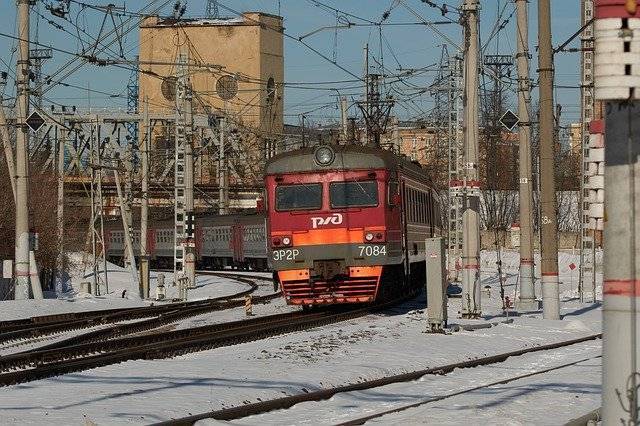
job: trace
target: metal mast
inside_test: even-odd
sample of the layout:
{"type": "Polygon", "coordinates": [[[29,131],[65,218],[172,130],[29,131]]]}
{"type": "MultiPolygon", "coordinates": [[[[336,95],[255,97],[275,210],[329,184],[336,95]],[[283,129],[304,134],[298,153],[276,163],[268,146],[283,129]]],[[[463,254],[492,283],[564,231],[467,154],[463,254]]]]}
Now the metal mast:
{"type": "Polygon", "coordinates": [[[517,15],[516,38],[517,51],[518,91],[519,141],[519,196],[520,238],[520,291],[517,308],[524,311],[534,310],[538,307],[536,302],[534,282],[534,246],[533,223],[532,175],[531,132],[531,125],[529,113],[530,102],[529,49],[527,0],[516,0],[517,15]]]}
{"type": "Polygon", "coordinates": [[[538,0],[539,73],[540,143],[540,160],[541,206],[542,213],[541,222],[542,291],[543,301],[543,318],[548,319],[560,319],[558,268],[556,199],[554,148],[555,139],[554,134],[553,73],[553,53],[551,31],[550,0],[538,0]]]}
{"type": "Polygon", "coordinates": [[[29,101],[29,14],[30,0],[17,0],[18,14],[17,30],[18,40],[18,55],[16,76],[17,82],[17,113],[16,158],[16,196],[15,247],[15,274],[16,278],[15,293],[15,299],[29,299],[29,212],[28,188],[29,180],[28,157],[29,129],[26,123],[29,101]]]}
{"type": "Polygon", "coordinates": [[[52,58],[52,50],[48,48],[41,48],[37,49],[31,49],[29,54],[33,71],[34,82],[35,90],[32,90],[32,96],[35,96],[37,108],[42,108],[42,98],[41,89],[45,83],[42,80],[42,65],[45,60],[52,58]]]}
{"type": "Polygon", "coordinates": [[[209,18],[218,19],[219,17],[219,9],[217,0],[207,0],[206,11],[206,17],[209,18]]]}
{"type": "MultiPolygon", "coordinates": [[[[138,114],[139,80],[139,58],[136,56],[136,65],[134,69],[132,69],[127,86],[127,112],[131,114],[138,114]]],[[[139,137],[138,130],[138,121],[133,121],[126,124],[127,131],[132,141],[135,140],[139,137]]]]}
{"type": "Polygon", "coordinates": [[[478,318],[481,314],[480,263],[480,247],[479,214],[480,194],[478,164],[479,151],[478,146],[478,100],[479,68],[478,64],[479,42],[478,30],[479,20],[478,16],[479,0],[465,0],[463,5],[464,19],[464,80],[465,84],[464,99],[464,125],[463,129],[464,139],[464,201],[462,218],[463,224],[463,253],[462,257],[463,279],[462,306],[461,314],[463,318],[478,318]]]}

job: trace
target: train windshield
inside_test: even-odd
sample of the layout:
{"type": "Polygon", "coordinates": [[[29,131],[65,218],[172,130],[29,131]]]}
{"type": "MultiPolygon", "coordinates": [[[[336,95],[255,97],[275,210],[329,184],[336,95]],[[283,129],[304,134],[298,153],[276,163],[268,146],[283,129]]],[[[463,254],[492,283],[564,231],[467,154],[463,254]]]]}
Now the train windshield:
{"type": "Polygon", "coordinates": [[[280,185],[276,187],[275,202],[277,211],[308,210],[314,210],[322,208],[322,184],[307,184],[285,185],[280,185]]]}
{"type": "Polygon", "coordinates": [[[378,190],[376,181],[353,181],[349,182],[334,182],[330,184],[330,202],[332,208],[357,207],[369,207],[378,205],[378,190]]]}

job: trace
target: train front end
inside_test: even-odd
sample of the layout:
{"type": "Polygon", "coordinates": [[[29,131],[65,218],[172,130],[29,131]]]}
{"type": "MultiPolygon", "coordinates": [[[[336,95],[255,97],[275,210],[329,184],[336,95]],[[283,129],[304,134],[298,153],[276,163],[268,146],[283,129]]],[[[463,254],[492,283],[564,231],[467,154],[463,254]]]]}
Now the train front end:
{"type": "Polygon", "coordinates": [[[356,147],[323,145],[316,148],[307,148],[282,154],[269,161],[265,176],[268,216],[268,251],[274,271],[274,277],[279,283],[288,304],[309,306],[345,303],[366,303],[376,300],[385,264],[402,262],[399,237],[390,228],[389,172],[384,161],[372,150],[356,147]]]}

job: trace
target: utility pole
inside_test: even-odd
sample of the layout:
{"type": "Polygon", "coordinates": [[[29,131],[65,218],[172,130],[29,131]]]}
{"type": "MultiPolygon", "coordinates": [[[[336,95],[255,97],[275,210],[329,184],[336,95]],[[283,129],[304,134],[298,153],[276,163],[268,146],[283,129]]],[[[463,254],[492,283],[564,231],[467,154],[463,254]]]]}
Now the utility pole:
{"type": "Polygon", "coordinates": [[[58,177],[57,186],[57,245],[58,253],[56,267],[56,277],[55,290],[57,297],[61,297],[64,290],[64,278],[63,274],[64,264],[64,160],[65,156],[66,130],[64,127],[60,127],[60,132],[58,140],[57,179],[58,177]]]}
{"type": "Polygon", "coordinates": [[[145,95],[144,102],[144,124],[145,134],[141,139],[141,193],[141,206],[140,239],[140,277],[143,298],[149,298],[149,263],[147,242],[148,226],[149,198],[148,190],[149,182],[149,151],[151,136],[151,128],[149,116],[149,109],[148,96],[145,95]]]}
{"type": "Polygon", "coordinates": [[[538,308],[535,296],[534,277],[534,252],[532,182],[531,126],[529,113],[530,101],[529,54],[528,21],[527,0],[515,0],[517,11],[517,24],[516,31],[518,86],[519,146],[519,200],[520,234],[520,292],[517,304],[517,309],[523,311],[530,311],[538,308]]]}
{"type": "Polygon", "coordinates": [[[465,84],[464,97],[464,123],[463,130],[464,146],[463,150],[464,160],[464,198],[462,219],[463,223],[463,250],[462,257],[463,279],[462,306],[461,314],[463,318],[478,318],[481,314],[480,252],[480,239],[479,216],[480,194],[478,163],[479,152],[478,141],[479,130],[478,125],[478,85],[479,81],[478,66],[479,39],[478,32],[479,20],[478,15],[479,7],[479,0],[465,0],[463,5],[464,21],[464,80],[465,84]]]}
{"type": "MultiPolygon", "coordinates": [[[[363,74],[365,90],[364,99],[366,103],[369,99],[369,46],[367,42],[364,47],[364,70],[363,74]]],[[[369,115],[368,104],[365,104],[365,108],[363,111],[363,115],[365,116],[364,137],[364,143],[368,143],[369,135],[369,130],[366,124],[366,116],[369,115]]]]}
{"type": "Polygon", "coordinates": [[[219,214],[222,215],[228,214],[228,195],[227,188],[228,184],[227,175],[227,169],[225,151],[226,125],[226,117],[221,117],[219,120],[219,150],[218,165],[219,207],[219,214]]]}
{"type": "Polygon", "coordinates": [[[105,294],[109,292],[107,263],[106,258],[106,248],[104,240],[104,207],[102,193],[102,159],[100,143],[100,127],[96,116],[96,122],[91,124],[91,132],[89,141],[90,147],[91,169],[91,237],[92,253],[93,257],[92,261],[93,281],[92,294],[99,295],[101,291],[100,289],[101,279],[99,275],[100,266],[104,272],[104,282],[105,294]]]}
{"type": "Polygon", "coordinates": [[[637,55],[632,51],[637,30],[640,26],[640,6],[634,1],[622,2],[596,2],[594,30],[596,50],[595,55],[595,94],[596,100],[605,102],[605,130],[604,157],[600,147],[589,147],[589,157],[593,160],[604,160],[604,210],[607,217],[604,221],[603,348],[602,416],[604,425],[626,424],[637,425],[640,421],[640,398],[638,393],[640,385],[640,348],[638,338],[640,327],[639,299],[640,295],[640,240],[638,232],[640,228],[640,202],[638,196],[640,185],[640,122],[637,118],[640,114],[640,104],[637,83],[640,72],[632,63],[637,55]]]}
{"type": "Polygon", "coordinates": [[[340,97],[341,117],[341,123],[342,141],[346,144],[348,140],[348,120],[347,111],[348,107],[347,102],[347,97],[340,97]]]}
{"type": "Polygon", "coordinates": [[[29,299],[29,222],[28,187],[29,181],[28,158],[29,129],[26,123],[29,101],[29,14],[30,0],[17,0],[18,12],[17,26],[18,44],[18,54],[16,78],[17,82],[17,94],[16,99],[17,103],[16,166],[16,200],[15,243],[15,274],[16,278],[15,293],[15,299],[29,299]]]}
{"type": "Polygon", "coordinates": [[[13,194],[14,202],[15,204],[16,196],[15,168],[13,150],[11,146],[10,137],[4,109],[2,96],[0,96],[0,137],[2,140],[8,172],[11,184],[13,194]]]}
{"type": "MultiPolygon", "coordinates": [[[[133,193],[132,189],[133,179],[133,151],[131,142],[128,142],[125,148],[124,163],[125,178],[124,187],[124,195],[122,208],[123,208],[126,214],[124,216],[128,222],[124,228],[129,234],[129,238],[133,240],[132,208],[133,200],[133,193]]],[[[129,252],[125,250],[125,260],[124,265],[128,268],[131,264],[135,264],[135,259],[129,258],[129,252]]]]}
{"type": "Polygon", "coordinates": [[[551,31],[550,0],[538,0],[539,80],[539,93],[540,123],[539,127],[541,202],[542,215],[541,220],[541,253],[542,261],[541,265],[543,310],[543,319],[560,319],[557,235],[556,200],[554,149],[554,117],[553,84],[554,79],[552,38],[551,31]]]}
{"type": "MultiPolygon", "coordinates": [[[[140,288],[140,285],[137,274],[133,244],[131,233],[129,212],[126,207],[126,201],[123,196],[118,170],[116,166],[114,169],[114,177],[120,209],[121,216],[123,227],[123,231],[125,243],[125,252],[130,261],[128,265],[133,282],[138,284],[140,288]]],[[[143,296],[141,288],[139,292],[142,298],[143,296]]]]}

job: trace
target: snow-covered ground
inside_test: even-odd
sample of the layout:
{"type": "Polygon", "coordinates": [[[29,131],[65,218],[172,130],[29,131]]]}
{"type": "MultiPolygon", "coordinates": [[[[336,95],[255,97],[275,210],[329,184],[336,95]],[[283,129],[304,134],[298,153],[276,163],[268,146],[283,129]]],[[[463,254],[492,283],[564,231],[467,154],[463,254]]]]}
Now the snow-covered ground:
{"type": "MultiPolygon", "coordinates": [[[[133,283],[129,270],[110,263],[107,264],[109,291],[99,296],[93,296],[88,293],[80,291],[81,287],[80,282],[92,281],[92,275],[85,273],[78,260],[81,256],[74,256],[78,262],[70,281],[70,290],[60,298],[51,297],[42,300],[0,301],[0,321],[43,315],[94,310],[125,308],[144,306],[157,302],[143,300],[139,297],[137,284],[133,283]]],[[[231,295],[247,289],[248,285],[235,280],[208,275],[198,275],[195,289],[188,290],[188,300],[196,300],[231,295]]],[[[178,297],[178,288],[172,285],[173,273],[151,271],[150,276],[150,295],[155,296],[158,275],[162,273],[165,277],[165,286],[167,301],[173,298],[178,297]]],[[[259,288],[255,294],[260,295],[273,293],[272,284],[266,281],[258,281],[259,288]]],[[[270,279],[271,273],[252,273],[270,279]]],[[[99,275],[103,276],[102,270],[99,275]]]]}
{"type": "MultiPolygon", "coordinates": [[[[259,341],[157,361],[133,361],[1,389],[0,410],[4,423],[37,424],[72,424],[89,420],[99,424],[142,424],[338,385],[437,366],[454,362],[588,335],[601,330],[600,305],[581,304],[575,297],[577,271],[573,276],[567,264],[578,261],[577,255],[562,254],[560,258],[564,319],[560,321],[541,320],[539,312],[515,317],[514,322],[471,332],[464,331],[448,335],[427,335],[423,300],[414,301],[389,311],[304,332],[292,333],[259,341]]],[[[554,424],[583,415],[599,404],[599,360],[593,360],[568,369],[499,386],[399,413],[379,420],[383,424],[497,423],[514,424],[529,423],[554,424]],[[562,413],[544,407],[570,399],[573,403],[563,406],[562,413]],[[478,423],[471,420],[479,411],[478,423]]],[[[469,386],[496,381],[501,377],[553,365],[599,353],[599,340],[567,351],[555,351],[553,356],[538,354],[511,360],[504,364],[476,369],[472,375],[461,370],[444,377],[429,377],[413,383],[397,384],[390,388],[372,390],[364,396],[335,396],[325,417],[316,417],[314,404],[293,407],[286,415],[242,420],[240,424],[298,424],[304,420],[321,424],[336,423],[346,411],[357,417],[371,411],[376,412],[469,386]]],[[[483,284],[492,285],[488,295],[483,293],[483,311],[491,322],[501,321],[499,285],[494,272],[495,253],[487,253],[482,256],[483,284]]],[[[506,281],[506,294],[511,295],[517,285],[517,252],[506,252],[502,257],[506,281]]],[[[207,321],[229,320],[244,313],[227,311],[209,314],[207,321]]],[[[451,299],[449,306],[450,323],[462,323],[457,317],[461,299],[451,299]]],[[[279,300],[272,306],[254,306],[254,312],[263,309],[289,309],[279,300]]]]}

